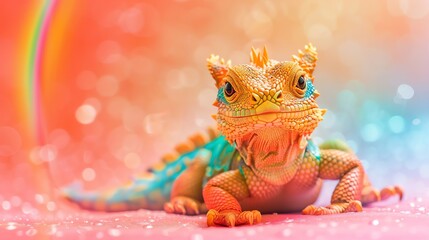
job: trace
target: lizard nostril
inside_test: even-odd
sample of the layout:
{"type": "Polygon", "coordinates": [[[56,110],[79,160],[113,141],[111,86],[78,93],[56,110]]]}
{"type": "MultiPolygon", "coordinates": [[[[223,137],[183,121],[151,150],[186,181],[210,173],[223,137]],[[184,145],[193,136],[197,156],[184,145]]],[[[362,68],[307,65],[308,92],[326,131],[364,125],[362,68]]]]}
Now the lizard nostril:
{"type": "Polygon", "coordinates": [[[251,98],[253,103],[255,104],[259,102],[260,98],[258,95],[259,94],[253,93],[252,94],[252,98],[251,98]]]}
{"type": "Polygon", "coordinates": [[[277,101],[282,101],[282,92],[280,91],[278,91],[273,97],[274,100],[277,101]]]}

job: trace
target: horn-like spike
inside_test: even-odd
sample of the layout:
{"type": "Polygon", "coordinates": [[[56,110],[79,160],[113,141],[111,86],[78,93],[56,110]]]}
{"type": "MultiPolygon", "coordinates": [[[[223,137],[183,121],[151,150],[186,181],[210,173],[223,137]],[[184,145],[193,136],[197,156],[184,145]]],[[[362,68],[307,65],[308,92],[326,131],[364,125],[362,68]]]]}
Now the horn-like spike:
{"type": "Polygon", "coordinates": [[[309,77],[312,81],[314,81],[313,72],[315,68],[317,59],[317,49],[310,43],[307,45],[305,45],[304,51],[300,50],[298,50],[298,56],[294,55],[292,56],[292,60],[298,63],[303,70],[306,71],[309,77]]]}
{"type": "Polygon", "coordinates": [[[258,58],[256,51],[252,46],[250,56],[250,62],[255,63],[256,63],[256,62],[258,58]]]}
{"type": "Polygon", "coordinates": [[[212,105],[216,107],[217,107],[221,106],[219,105],[219,101],[216,99],[213,103],[212,105]]]}
{"type": "Polygon", "coordinates": [[[250,56],[250,62],[259,67],[263,68],[268,64],[269,60],[267,51],[265,47],[264,48],[262,54],[261,51],[258,49],[256,49],[252,47],[251,49],[250,56]]]}
{"type": "Polygon", "coordinates": [[[264,64],[265,62],[264,66],[268,61],[269,59],[266,47],[265,45],[263,49],[263,55],[262,57],[264,64]]]}
{"type": "Polygon", "coordinates": [[[226,61],[222,58],[222,59],[217,55],[211,55],[207,60],[207,66],[210,73],[215,80],[216,82],[215,84],[218,89],[223,84],[224,80],[224,78],[229,70],[230,65],[231,67],[231,62],[230,60],[226,61]]]}
{"type": "Polygon", "coordinates": [[[314,98],[318,98],[320,95],[320,94],[316,89],[313,93],[314,98]]]}

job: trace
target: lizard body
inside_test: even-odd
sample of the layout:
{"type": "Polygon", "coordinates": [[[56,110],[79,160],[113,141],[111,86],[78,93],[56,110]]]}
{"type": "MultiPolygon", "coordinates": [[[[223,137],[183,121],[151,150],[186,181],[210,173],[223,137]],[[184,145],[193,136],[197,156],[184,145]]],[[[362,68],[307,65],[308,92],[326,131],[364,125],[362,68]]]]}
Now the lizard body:
{"type": "Polygon", "coordinates": [[[218,107],[218,113],[214,116],[219,130],[210,129],[206,135],[202,134],[193,135],[185,142],[177,146],[175,152],[166,155],[161,162],[150,169],[141,177],[137,178],[126,186],[108,193],[87,193],[75,188],[67,188],[64,193],[68,199],[86,209],[110,211],[130,210],[143,208],[156,210],[163,208],[166,212],[193,215],[207,212],[207,225],[231,226],[261,222],[261,213],[286,212],[302,211],[304,214],[315,215],[362,211],[362,203],[370,203],[396,195],[402,196],[402,190],[398,187],[388,187],[380,191],[372,187],[359,160],[346,145],[338,142],[328,142],[318,147],[312,141],[310,135],[322,119],[326,110],[318,107],[316,99],[319,95],[313,84],[314,80],[313,72],[316,65],[317,56],[316,49],[310,44],[290,61],[279,62],[268,58],[267,50],[260,51],[252,48],[250,64],[233,65],[229,62],[212,55],[208,60],[208,68],[219,91],[213,106],[218,107]],[[331,204],[325,207],[318,207],[310,205],[317,199],[323,179],[335,179],[339,181],[332,195],[331,204]]]}

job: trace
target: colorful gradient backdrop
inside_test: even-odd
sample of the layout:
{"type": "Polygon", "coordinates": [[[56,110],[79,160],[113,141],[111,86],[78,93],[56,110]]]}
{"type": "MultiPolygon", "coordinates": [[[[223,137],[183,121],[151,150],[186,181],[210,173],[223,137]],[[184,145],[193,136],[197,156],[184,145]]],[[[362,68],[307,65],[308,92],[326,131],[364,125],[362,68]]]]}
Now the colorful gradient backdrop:
{"type": "Polygon", "coordinates": [[[216,110],[211,104],[216,94],[216,89],[206,69],[206,58],[213,52],[237,63],[248,62],[250,46],[260,47],[267,45],[270,57],[286,61],[309,41],[318,47],[319,57],[315,84],[321,94],[320,106],[330,109],[315,135],[315,141],[332,138],[340,138],[348,141],[362,159],[375,185],[399,184],[405,187],[408,197],[429,190],[429,168],[428,156],[429,140],[429,91],[427,83],[429,74],[429,1],[376,1],[171,1],[4,1],[0,10],[0,151],[0,209],[7,210],[23,206],[45,206],[50,211],[57,209],[55,198],[58,188],[77,180],[82,181],[87,189],[104,188],[122,183],[143,170],[190,133],[201,130],[214,123],[210,116],[216,110]]]}

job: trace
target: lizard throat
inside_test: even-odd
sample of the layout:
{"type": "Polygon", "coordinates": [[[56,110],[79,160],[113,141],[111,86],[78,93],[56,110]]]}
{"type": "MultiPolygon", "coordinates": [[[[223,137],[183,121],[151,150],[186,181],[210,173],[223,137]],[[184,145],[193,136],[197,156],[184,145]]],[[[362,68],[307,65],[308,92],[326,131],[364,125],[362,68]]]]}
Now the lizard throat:
{"type": "Polygon", "coordinates": [[[274,185],[281,185],[285,184],[291,180],[297,171],[301,156],[306,145],[306,137],[295,131],[289,131],[281,128],[271,127],[257,130],[246,135],[242,138],[237,140],[237,148],[242,156],[246,165],[259,177],[263,180],[274,185]]]}

